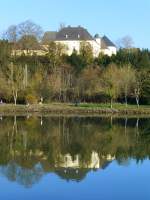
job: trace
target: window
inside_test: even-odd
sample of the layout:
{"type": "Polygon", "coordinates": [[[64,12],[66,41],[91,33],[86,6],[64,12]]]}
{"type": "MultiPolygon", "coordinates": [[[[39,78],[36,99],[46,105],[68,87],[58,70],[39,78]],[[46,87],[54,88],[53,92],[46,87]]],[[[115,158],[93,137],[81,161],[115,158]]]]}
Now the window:
{"type": "Polygon", "coordinates": [[[67,40],[68,36],[67,33],[65,37],[66,37],[67,40]]]}

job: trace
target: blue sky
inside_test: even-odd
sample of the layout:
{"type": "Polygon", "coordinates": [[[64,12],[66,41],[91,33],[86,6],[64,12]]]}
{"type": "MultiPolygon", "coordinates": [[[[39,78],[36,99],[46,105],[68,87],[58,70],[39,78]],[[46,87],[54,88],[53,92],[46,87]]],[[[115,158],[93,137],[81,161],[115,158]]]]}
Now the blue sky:
{"type": "Polygon", "coordinates": [[[126,35],[130,35],[133,39],[135,43],[135,46],[142,48],[150,48],[150,27],[149,23],[150,19],[150,0],[56,0],[58,1],[52,0],[0,0],[0,32],[6,29],[9,25],[13,24],[17,24],[21,22],[29,19],[41,25],[45,31],[48,30],[57,30],[61,22],[63,22],[67,25],[71,25],[74,26],[81,25],[87,28],[91,34],[99,33],[101,35],[105,34],[111,38],[114,42],[126,35]]]}

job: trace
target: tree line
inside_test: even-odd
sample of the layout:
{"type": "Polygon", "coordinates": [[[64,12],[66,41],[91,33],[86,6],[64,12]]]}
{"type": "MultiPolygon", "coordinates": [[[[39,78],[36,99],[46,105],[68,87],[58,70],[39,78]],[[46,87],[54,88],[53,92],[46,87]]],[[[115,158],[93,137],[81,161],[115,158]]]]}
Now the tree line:
{"type": "Polygon", "coordinates": [[[54,101],[61,102],[110,102],[110,106],[113,107],[113,102],[120,102],[125,103],[126,107],[129,103],[144,104],[150,104],[150,89],[149,85],[150,81],[150,51],[146,49],[131,48],[128,44],[127,48],[120,48],[117,53],[117,54],[110,57],[101,53],[97,58],[93,57],[92,48],[88,42],[81,42],[79,55],[75,50],[70,56],[66,55],[66,47],[62,45],[47,41],[47,49],[43,55],[40,55],[33,51],[42,48],[42,28],[30,21],[26,21],[16,26],[11,26],[3,35],[3,39],[0,40],[0,98],[3,102],[26,103],[37,103],[41,101],[46,103],[54,101]],[[27,51],[21,51],[20,55],[16,53],[18,49],[27,51]]]}

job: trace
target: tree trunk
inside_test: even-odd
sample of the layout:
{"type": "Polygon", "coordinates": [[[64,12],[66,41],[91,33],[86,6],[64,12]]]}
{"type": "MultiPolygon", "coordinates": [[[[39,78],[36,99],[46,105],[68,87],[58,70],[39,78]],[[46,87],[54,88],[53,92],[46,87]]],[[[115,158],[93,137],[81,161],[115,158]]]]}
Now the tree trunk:
{"type": "Polygon", "coordinates": [[[140,97],[136,96],[136,101],[138,109],[139,107],[139,98],[140,97]]]}
{"type": "Polygon", "coordinates": [[[13,95],[14,99],[14,103],[16,107],[17,104],[17,100],[18,94],[16,90],[13,95]]]}
{"type": "Polygon", "coordinates": [[[137,118],[136,125],[136,135],[140,136],[139,135],[139,118],[137,118]]]}
{"type": "Polygon", "coordinates": [[[126,136],[127,128],[128,118],[126,116],[125,121],[125,134],[126,136]]]}
{"type": "Polygon", "coordinates": [[[125,104],[127,108],[128,105],[127,96],[125,94],[125,104]]]}
{"type": "Polygon", "coordinates": [[[17,104],[17,100],[15,96],[14,95],[14,100],[15,106],[17,104]]]}
{"type": "Polygon", "coordinates": [[[135,88],[135,96],[138,109],[139,107],[139,101],[140,93],[140,89],[139,86],[136,90],[135,88]]]}

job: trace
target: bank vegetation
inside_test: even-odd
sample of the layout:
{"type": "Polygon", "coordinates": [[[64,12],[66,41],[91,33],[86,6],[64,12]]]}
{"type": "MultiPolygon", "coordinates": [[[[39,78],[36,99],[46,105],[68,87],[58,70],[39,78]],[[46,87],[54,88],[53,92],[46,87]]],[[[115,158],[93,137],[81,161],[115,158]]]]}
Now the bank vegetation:
{"type": "Polygon", "coordinates": [[[31,22],[27,21],[17,26],[13,26],[9,27],[0,43],[0,101],[4,103],[25,104],[27,105],[39,103],[49,103],[54,102],[73,103],[78,106],[81,103],[109,103],[112,109],[115,102],[123,103],[126,107],[130,104],[136,104],[138,108],[140,104],[150,104],[150,52],[146,49],[129,48],[129,47],[119,49],[116,55],[110,57],[106,55],[100,54],[97,58],[93,57],[92,48],[89,43],[82,42],[80,48],[80,55],[75,51],[69,56],[65,54],[65,47],[59,44],[52,42],[47,42],[47,50],[44,55],[37,54],[37,50],[41,47],[41,38],[42,31],[39,26],[31,22]],[[18,54],[18,49],[22,53],[18,54]]]}

